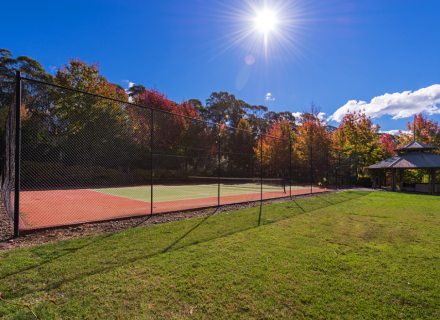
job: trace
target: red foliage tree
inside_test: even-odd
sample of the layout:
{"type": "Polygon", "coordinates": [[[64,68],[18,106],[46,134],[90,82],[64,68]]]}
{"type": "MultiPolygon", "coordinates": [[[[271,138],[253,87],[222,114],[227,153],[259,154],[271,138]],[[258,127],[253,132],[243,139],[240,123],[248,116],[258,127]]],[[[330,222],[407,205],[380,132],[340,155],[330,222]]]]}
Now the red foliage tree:
{"type": "Polygon", "coordinates": [[[401,131],[399,131],[399,144],[405,144],[410,143],[413,139],[413,131],[415,125],[416,140],[429,145],[440,147],[440,130],[439,126],[437,122],[433,120],[427,119],[427,116],[423,116],[420,112],[415,118],[413,122],[407,122],[407,128],[410,133],[404,133],[401,131]]]}
{"type": "Polygon", "coordinates": [[[397,154],[394,150],[397,146],[390,134],[385,133],[384,135],[383,133],[378,143],[382,145],[382,149],[384,153],[384,158],[388,158],[393,156],[397,154]]]}
{"type": "Polygon", "coordinates": [[[199,115],[192,104],[185,100],[179,104],[169,99],[166,94],[162,93],[155,89],[150,89],[134,97],[134,103],[156,109],[165,111],[166,112],[154,111],[152,113],[151,109],[145,109],[128,104],[127,109],[134,128],[137,141],[144,146],[149,146],[151,142],[151,127],[153,123],[151,117],[154,112],[154,149],[163,153],[178,153],[183,150],[177,150],[179,145],[183,149],[188,144],[195,134],[194,130],[190,130],[190,126],[200,127],[201,123],[197,123],[197,121],[189,118],[194,118],[198,119],[199,115]]]}

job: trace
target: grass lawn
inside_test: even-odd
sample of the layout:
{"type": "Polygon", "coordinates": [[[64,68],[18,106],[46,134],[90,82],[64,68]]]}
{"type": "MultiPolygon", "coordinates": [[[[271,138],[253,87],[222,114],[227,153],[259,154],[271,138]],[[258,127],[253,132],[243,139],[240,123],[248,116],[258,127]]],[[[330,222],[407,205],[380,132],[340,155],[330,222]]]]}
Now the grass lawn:
{"type": "MultiPolygon", "coordinates": [[[[113,234],[100,235],[0,253],[0,289],[2,298],[13,303],[30,304],[35,313],[43,319],[179,319],[188,317],[205,319],[236,318],[274,319],[287,318],[436,319],[440,319],[440,197],[383,192],[360,192],[352,191],[287,202],[248,209],[171,223],[128,230],[113,234]]],[[[29,310],[0,301],[0,319],[34,319],[29,310]]]]}

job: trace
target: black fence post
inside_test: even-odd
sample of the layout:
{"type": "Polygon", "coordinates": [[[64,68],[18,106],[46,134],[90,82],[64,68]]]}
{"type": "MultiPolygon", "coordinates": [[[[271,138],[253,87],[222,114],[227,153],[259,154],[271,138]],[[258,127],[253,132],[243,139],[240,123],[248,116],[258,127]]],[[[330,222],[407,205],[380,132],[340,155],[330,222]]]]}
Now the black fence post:
{"type": "Polygon", "coordinates": [[[263,135],[260,135],[260,194],[261,204],[262,206],[263,194],[263,157],[262,159],[263,150],[262,143],[263,139],[263,135]]]}
{"type": "Polygon", "coordinates": [[[340,185],[341,167],[340,158],[340,154],[338,151],[338,164],[337,179],[337,189],[340,189],[340,185]]]}
{"type": "Polygon", "coordinates": [[[359,187],[358,186],[358,173],[359,175],[358,170],[359,159],[357,156],[355,164],[355,174],[356,172],[355,179],[355,188],[359,187]]]}
{"type": "Polygon", "coordinates": [[[7,131],[3,130],[2,135],[2,147],[1,154],[2,159],[1,166],[1,174],[2,178],[0,183],[3,185],[5,177],[5,175],[6,169],[5,171],[6,159],[5,161],[6,154],[5,149],[6,151],[6,142],[5,138],[6,132],[7,131]]]}
{"type": "Polygon", "coordinates": [[[220,173],[221,165],[220,161],[221,157],[221,128],[222,127],[218,126],[219,130],[218,141],[219,141],[218,158],[218,206],[220,206],[220,173]]]}
{"type": "Polygon", "coordinates": [[[16,75],[16,86],[15,90],[16,95],[15,99],[16,115],[16,139],[15,162],[15,179],[14,202],[14,237],[19,237],[19,226],[20,196],[20,171],[21,167],[20,163],[21,155],[21,101],[21,72],[17,70],[16,75]]]}
{"type": "Polygon", "coordinates": [[[310,166],[311,182],[311,195],[313,192],[313,148],[314,147],[310,146],[310,166]]]}
{"type": "Polygon", "coordinates": [[[252,154],[251,159],[251,177],[253,180],[254,176],[254,166],[253,168],[254,164],[254,157],[252,154]]]}
{"type": "Polygon", "coordinates": [[[329,187],[329,162],[328,149],[326,149],[326,188],[328,191],[329,187]]]}
{"type": "Polygon", "coordinates": [[[349,157],[349,170],[348,185],[349,189],[351,189],[351,176],[352,172],[351,168],[352,170],[351,165],[351,154],[349,157]]]}
{"type": "Polygon", "coordinates": [[[292,143],[293,142],[289,141],[289,155],[290,153],[289,160],[290,158],[289,165],[289,191],[290,197],[292,196],[291,193],[292,174],[292,143]]]}
{"type": "Polygon", "coordinates": [[[153,158],[154,139],[154,111],[155,110],[151,109],[151,132],[150,137],[151,139],[150,144],[151,152],[150,156],[151,164],[150,163],[151,172],[151,213],[150,213],[152,216],[153,212],[153,180],[154,176],[153,173],[154,165],[153,167],[153,162],[154,156],[153,158]]]}

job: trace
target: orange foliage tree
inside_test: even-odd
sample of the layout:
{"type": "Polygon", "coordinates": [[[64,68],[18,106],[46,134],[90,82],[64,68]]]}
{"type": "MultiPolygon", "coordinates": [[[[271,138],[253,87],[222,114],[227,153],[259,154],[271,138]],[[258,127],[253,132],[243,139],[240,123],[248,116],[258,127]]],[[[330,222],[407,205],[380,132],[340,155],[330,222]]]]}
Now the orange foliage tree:
{"type": "Polygon", "coordinates": [[[285,120],[278,122],[273,122],[271,126],[268,130],[265,136],[261,136],[257,146],[254,149],[258,162],[262,160],[263,170],[266,176],[271,177],[281,178],[287,175],[290,167],[290,156],[289,152],[290,148],[290,142],[285,140],[292,140],[293,136],[293,132],[291,126],[287,120],[285,120]]]}
{"type": "Polygon", "coordinates": [[[292,147],[292,161],[294,169],[294,176],[302,182],[306,182],[306,178],[310,173],[311,168],[314,172],[315,182],[321,182],[319,177],[324,177],[327,163],[327,149],[332,149],[332,139],[326,127],[326,123],[318,116],[318,111],[312,108],[312,112],[303,114],[301,118],[301,125],[297,127],[296,135],[294,136],[295,142],[292,147]]]}

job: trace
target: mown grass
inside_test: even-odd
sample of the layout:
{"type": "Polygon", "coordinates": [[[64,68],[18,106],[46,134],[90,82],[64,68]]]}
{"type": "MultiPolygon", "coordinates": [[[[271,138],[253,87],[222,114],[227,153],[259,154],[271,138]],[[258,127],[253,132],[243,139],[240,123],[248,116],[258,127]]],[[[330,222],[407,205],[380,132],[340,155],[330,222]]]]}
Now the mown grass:
{"type": "MultiPolygon", "coordinates": [[[[43,319],[150,319],[163,318],[178,319],[190,317],[203,319],[236,318],[278,319],[283,318],[369,318],[440,319],[440,197],[379,192],[360,192],[352,191],[292,201],[194,219],[124,231],[0,253],[0,289],[3,299],[16,303],[30,303],[35,313],[43,319]]],[[[0,301],[0,319],[34,319],[29,310],[0,301]]]]}

